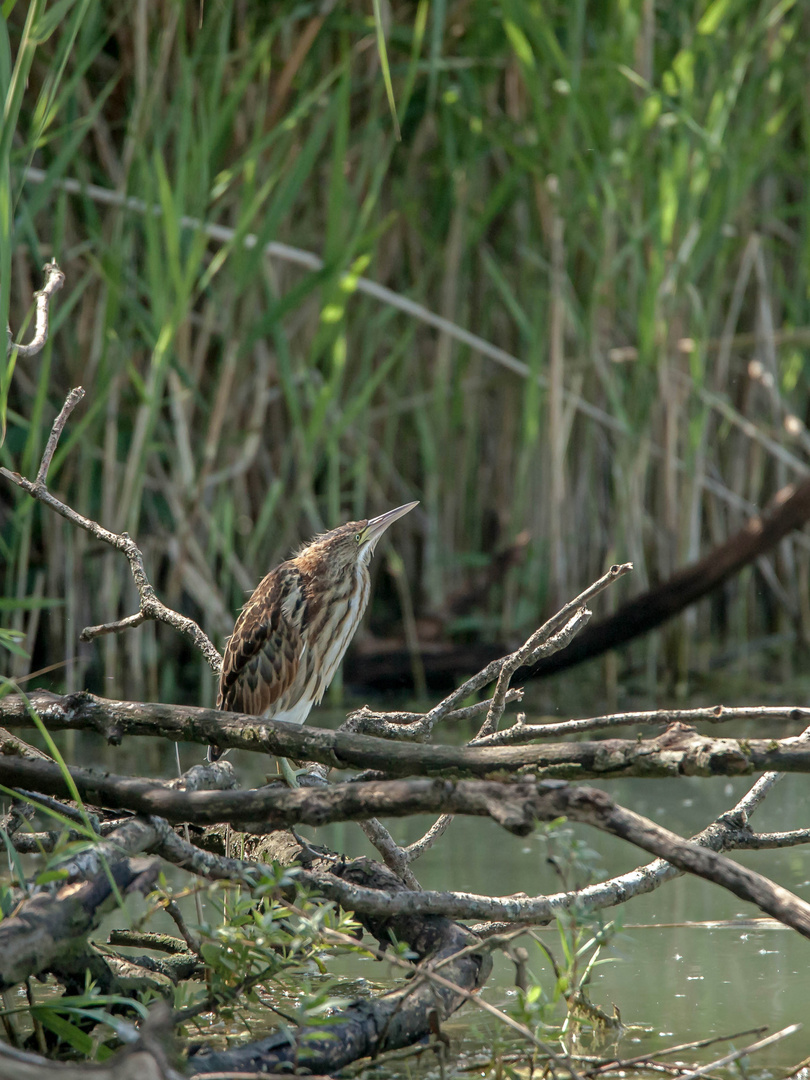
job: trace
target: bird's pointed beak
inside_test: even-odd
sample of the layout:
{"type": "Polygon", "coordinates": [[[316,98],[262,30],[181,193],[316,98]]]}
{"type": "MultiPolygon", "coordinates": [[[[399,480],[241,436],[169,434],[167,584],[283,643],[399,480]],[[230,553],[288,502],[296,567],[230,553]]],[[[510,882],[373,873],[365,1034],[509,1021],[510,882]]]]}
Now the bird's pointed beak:
{"type": "Polygon", "coordinates": [[[409,512],[418,505],[418,501],[414,501],[391,510],[375,518],[369,520],[363,532],[362,543],[363,548],[370,545],[372,550],[378,540],[391,524],[409,512]]]}

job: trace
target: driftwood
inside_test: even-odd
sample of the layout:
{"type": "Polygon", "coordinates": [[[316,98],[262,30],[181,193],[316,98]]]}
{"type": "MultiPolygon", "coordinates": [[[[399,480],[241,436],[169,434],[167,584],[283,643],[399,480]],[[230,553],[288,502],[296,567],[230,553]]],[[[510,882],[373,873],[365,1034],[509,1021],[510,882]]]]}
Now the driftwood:
{"type": "MultiPolygon", "coordinates": [[[[720,853],[732,846],[783,845],[810,841],[805,830],[756,838],[747,819],[779,776],[770,772],[724,817],[691,842],[616,804],[606,793],[542,777],[734,775],[768,767],[810,772],[810,749],[805,739],[708,739],[679,722],[655,738],[530,745],[528,741],[591,730],[593,720],[535,728],[520,721],[500,731],[505,706],[521,696],[509,686],[514,674],[565,648],[591,617],[586,603],[633,567],[616,565],[539,628],[517,651],[490,662],[425,714],[401,716],[357,714],[337,733],[205,709],[112,702],[83,693],[62,697],[42,692],[0,700],[0,716],[10,727],[34,727],[33,708],[51,730],[91,730],[117,746],[125,736],[143,735],[250,750],[371,771],[355,783],[292,791],[274,785],[251,791],[233,790],[233,771],[227,763],[196,768],[175,783],[59,767],[6,733],[0,733],[0,782],[15,792],[15,802],[3,823],[10,846],[24,847],[30,816],[26,801],[107,834],[62,864],[70,883],[29,897],[0,926],[4,987],[51,970],[67,986],[89,969],[106,990],[114,986],[116,956],[93,953],[86,937],[115,888],[149,888],[161,859],[211,881],[230,881],[249,891],[279,880],[268,860],[298,867],[272,897],[295,907],[297,882],[352,911],[384,949],[392,937],[408,944],[420,961],[414,966],[395,956],[412,977],[406,984],[378,998],[354,1002],[334,1023],[304,1026],[230,1051],[200,1051],[189,1064],[202,1075],[296,1067],[333,1072],[354,1060],[434,1035],[442,1040],[441,1022],[465,1001],[498,1013],[474,995],[487,978],[490,946],[479,935],[451,921],[455,917],[545,922],[566,909],[581,915],[656,887],[682,870],[712,880],[810,938],[810,904],[720,853]],[[423,892],[409,865],[440,837],[453,813],[484,815],[518,835],[563,816],[616,835],[660,857],[655,863],[596,886],[547,897],[481,897],[423,892]],[[389,867],[315,851],[292,834],[266,831],[284,825],[358,819],[389,867]],[[396,816],[420,810],[441,815],[421,839],[401,849],[374,814],[396,816]],[[472,719],[487,713],[478,734],[466,748],[424,744],[440,722],[472,719]],[[239,859],[221,842],[224,822],[247,826],[262,838],[238,837],[239,859]],[[493,683],[492,699],[468,708],[464,703],[493,683]],[[135,816],[115,823],[103,820],[110,809],[135,811],[135,816]],[[52,796],[81,798],[85,807],[53,802],[52,796]],[[186,822],[182,837],[172,826],[186,822]],[[151,861],[133,857],[149,851],[151,861]]],[[[47,472],[62,429],[83,392],[75,390],[57,418],[35,481],[0,469],[19,488],[126,555],[139,593],[139,611],[125,619],[85,630],[85,637],[134,629],[146,618],[158,618],[190,636],[215,671],[220,656],[198,625],[161,604],[146,576],[140,549],[127,535],[111,533],[62,503],[47,490],[47,472]]],[[[171,972],[152,964],[157,989],[170,993],[178,970],[196,975],[205,953],[170,898],[167,905],[186,944],[171,972]]],[[[579,1080],[575,1064],[541,1044],[535,1033],[502,1014],[497,1014],[549,1060],[579,1080]]],[[[169,1061],[144,1044],[143,1075],[171,1076],[169,1061]]],[[[763,718],[809,722],[804,710],[755,710],[763,718]]],[[[179,1024],[213,1003],[208,1000],[171,1017],[179,1024]]],[[[323,925],[317,940],[326,944],[343,935],[323,925]]],[[[606,717],[604,727],[646,720],[606,717]]],[[[119,1059],[123,1076],[134,1055],[119,1059]]]]}
{"type": "MultiPolygon", "coordinates": [[[[506,829],[525,836],[538,821],[554,821],[563,816],[617,835],[685,870],[713,881],[810,937],[810,906],[777,885],[709,850],[682,840],[670,831],[614,803],[605,793],[585,787],[571,787],[562,781],[538,782],[527,779],[517,785],[480,781],[420,780],[335,785],[324,790],[285,790],[274,785],[269,789],[243,792],[171,791],[154,783],[119,777],[105,777],[103,787],[86,788],[86,777],[74,769],[71,777],[80,794],[107,805],[116,801],[117,788],[124,792],[120,800],[141,811],[167,810],[174,820],[190,820],[198,823],[262,818],[261,832],[269,832],[281,825],[304,823],[314,825],[345,819],[367,820],[377,814],[400,815],[426,811],[490,816],[506,829]],[[138,788],[138,798],[127,798],[127,789],[138,788]]],[[[154,822],[136,817],[88,854],[90,861],[71,865],[72,876],[88,876],[118,849],[135,850],[155,847],[161,835],[154,822]]],[[[38,769],[37,786],[41,789],[62,785],[61,795],[70,790],[58,769],[45,763],[22,761],[17,764],[27,772],[38,769]],[[41,777],[47,768],[52,776],[48,783],[41,777]]],[[[24,927],[13,926],[0,941],[17,940],[24,927]]],[[[397,893],[403,884],[397,880],[397,893]]]]}

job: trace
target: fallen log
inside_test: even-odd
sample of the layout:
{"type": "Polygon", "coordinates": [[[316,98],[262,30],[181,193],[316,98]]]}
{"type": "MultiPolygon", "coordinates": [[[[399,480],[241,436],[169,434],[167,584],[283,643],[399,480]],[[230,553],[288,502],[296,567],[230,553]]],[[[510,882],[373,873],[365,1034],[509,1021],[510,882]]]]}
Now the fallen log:
{"type": "Polygon", "coordinates": [[[699,560],[679,570],[663,583],[625,604],[609,617],[586,627],[563,652],[545,658],[519,674],[515,681],[519,683],[553,674],[618,647],[658,627],[719,587],[745,567],[774,547],[792,531],[805,525],[810,518],[810,478],[798,484],[790,484],[780,490],[761,514],[750,519],[740,531],[699,560]]]}
{"type": "Polygon", "coordinates": [[[66,884],[54,896],[44,892],[22,902],[12,914],[0,923],[0,955],[3,959],[0,974],[0,990],[9,989],[29,977],[51,970],[54,965],[70,964],[70,957],[86,953],[86,936],[98,926],[105,911],[123,895],[136,891],[146,895],[157,881],[160,864],[158,859],[121,859],[97,873],[93,878],[80,884],[66,884]]]}

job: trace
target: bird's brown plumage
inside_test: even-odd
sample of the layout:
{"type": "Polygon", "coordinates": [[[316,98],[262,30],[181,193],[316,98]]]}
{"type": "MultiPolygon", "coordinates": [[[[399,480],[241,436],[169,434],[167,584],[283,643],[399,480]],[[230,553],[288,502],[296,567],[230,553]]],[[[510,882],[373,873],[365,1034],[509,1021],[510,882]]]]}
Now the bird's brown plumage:
{"type": "Polygon", "coordinates": [[[261,715],[278,701],[291,687],[297,674],[302,645],[301,626],[306,604],[304,578],[291,560],[267,574],[242,610],[225,650],[217,707],[231,711],[261,715]],[[290,613],[285,617],[284,608],[290,613]]]}
{"type": "MultiPolygon", "coordinates": [[[[368,564],[378,539],[389,525],[417,504],[411,503],[369,521],[351,522],[315,538],[301,549],[295,557],[280,564],[261,581],[239,615],[224,654],[217,703],[217,708],[303,724],[312,706],[320,702],[355,631],[368,602],[370,587],[368,564]]],[[[214,761],[222,752],[211,746],[208,757],[214,761]]]]}

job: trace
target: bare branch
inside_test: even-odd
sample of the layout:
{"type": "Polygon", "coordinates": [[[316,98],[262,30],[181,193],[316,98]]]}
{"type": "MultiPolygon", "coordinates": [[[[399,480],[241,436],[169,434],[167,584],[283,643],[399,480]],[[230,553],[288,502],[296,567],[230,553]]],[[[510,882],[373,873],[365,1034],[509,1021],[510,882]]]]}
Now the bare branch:
{"type": "Polygon", "coordinates": [[[398,845],[385,827],[375,817],[359,823],[362,830],[370,842],[382,856],[385,863],[400,879],[410,889],[420,892],[421,886],[408,865],[410,860],[405,850],[398,845]]]}
{"type": "MultiPolygon", "coordinates": [[[[551,655],[568,645],[577,632],[585,626],[593,614],[586,607],[579,607],[560,630],[550,635],[547,624],[536,631],[521,648],[506,659],[501,667],[495,692],[490,704],[486,719],[479,732],[479,738],[495,732],[499,725],[506,703],[506,697],[512,677],[520,667],[533,663],[542,656],[551,655]]],[[[470,745],[476,745],[477,738],[471,741],[470,745]]]]}
{"type": "Polygon", "coordinates": [[[409,862],[413,862],[433,846],[436,841],[443,835],[453,820],[453,815],[443,813],[431,827],[420,839],[409,845],[404,850],[409,862]]]}
{"type": "Polygon", "coordinates": [[[44,487],[46,483],[48,471],[60,437],[68,418],[75,407],[85,395],[83,387],[77,387],[70,391],[61,410],[54,423],[41,460],[35,483],[44,487]]]}
{"type": "Polygon", "coordinates": [[[45,484],[47,473],[60,436],[69,415],[85,392],[79,387],[71,391],[54,425],[38,472],[36,481],[32,482],[19,474],[0,466],[0,474],[72,523],[124,554],[127,559],[140,598],[140,612],[121,621],[84,629],[80,636],[82,640],[90,640],[98,635],[138,626],[146,619],[161,621],[189,636],[204,656],[215,673],[221,669],[221,657],[211,641],[194,620],[188,618],[169,608],[158,599],[145,571],[142,551],[127,533],[116,534],[104,528],[96,522],[78,513],[51,494],[45,484]]]}
{"type": "Polygon", "coordinates": [[[679,1080],[694,1080],[718,1069],[726,1066],[753,1052],[763,1049],[797,1032],[801,1028],[802,1024],[793,1024],[773,1034],[755,1042],[739,1050],[735,1051],[697,1069],[680,1075],[679,1080]]]}
{"type": "MultiPolygon", "coordinates": [[[[412,739],[417,740],[425,737],[420,724],[428,714],[402,711],[384,712],[375,711],[366,706],[349,713],[346,721],[341,725],[339,730],[351,733],[364,734],[373,734],[379,737],[395,739],[412,739]]],[[[490,706],[490,700],[483,700],[472,705],[452,710],[444,715],[443,720],[463,722],[486,713],[490,706]]],[[[506,704],[522,701],[525,692],[523,688],[515,688],[509,690],[506,696],[506,704]]]]}
{"type": "Polygon", "coordinates": [[[107,623],[86,627],[80,632],[80,640],[89,641],[104,635],[121,632],[128,629],[133,629],[143,624],[148,617],[141,612],[107,623]]]}
{"type": "Polygon", "coordinates": [[[674,723],[692,724],[705,722],[712,723],[724,723],[732,721],[768,721],[778,723],[794,721],[810,724],[810,709],[795,706],[773,707],[758,706],[750,707],[728,707],[719,706],[688,709],[664,709],[613,714],[599,717],[531,724],[519,720],[511,727],[477,739],[475,743],[480,746],[498,746],[527,743],[540,738],[567,737],[589,731],[602,730],[620,726],[641,726],[645,725],[668,726],[674,723]]]}
{"type": "MultiPolygon", "coordinates": [[[[581,608],[585,607],[588,601],[620,577],[631,571],[633,567],[631,563],[613,565],[609,571],[562,608],[537,631],[530,640],[535,640],[538,644],[548,640],[554,634],[568,623],[572,616],[581,608]]],[[[425,735],[429,735],[436,723],[441,720],[465,698],[498,678],[504,665],[512,659],[515,653],[492,662],[450,694],[426,714],[421,725],[425,735]]]]}
{"type": "Polygon", "coordinates": [[[778,849],[802,845],[810,843],[810,829],[805,828],[780,832],[762,833],[755,833],[745,830],[733,831],[731,835],[731,846],[736,849],[743,850],[761,850],[778,849]]]}
{"type": "Polygon", "coordinates": [[[810,746],[794,737],[779,739],[734,739],[703,736],[683,724],[676,724],[653,739],[609,739],[556,744],[500,747],[419,745],[345,733],[213,709],[157,703],[119,702],[82,692],[62,696],[36,690],[30,696],[10,695],[0,701],[0,721],[10,727],[35,727],[29,708],[39,714],[51,730],[91,730],[103,735],[110,743],[119,744],[124,735],[155,736],[201,744],[213,744],[320,763],[331,768],[373,769],[389,777],[410,775],[487,777],[499,772],[565,779],[612,778],[623,776],[658,777],[740,775],[767,770],[810,772],[810,746]]]}
{"type": "MultiPolygon", "coordinates": [[[[614,906],[635,897],[652,891],[683,873],[661,858],[601,883],[570,892],[536,896],[488,896],[457,892],[423,891],[401,892],[389,896],[381,895],[378,890],[343,880],[328,872],[316,872],[309,868],[298,872],[303,884],[355,912],[383,918],[395,915],[439,915],[459,919],[485,919],[488,923],[475,928],[478,933],[490,932],[495,919],[506,925],[548,923],[564,911],[588,912],[614,906]]],[[[154,851],[171,863],[205,878],[236,881],[251,887],[260,876],[271,871],[261,863],[229,858],[204,850],[183,840],[163,818],[151,817],[150,822],[160,838],[154,851]]],[[[733,809],[691,840],[716,851],[732,849],[741,832],[728,826],[727,819],[735,814],[733,809]]]]}
{"type": "Polygon", "coordinates": [[[175,923],[185,942],[188,947],[189,951],[199,958],[202,958],[200,943],[189,928],[177,903],[173,900],[168,900],[164,905],[166,911],[175,923]]]}
{"type": "Polygon", "coordinates": [[[52,296],[63,287],[65,278],[63,273],[55,262],[51,262],[42,267],[47,279],[44,287],[35,294],[36,304],[36,318],[34,336],[29,344],[15,343],[11,342],[9,329],[9,351],[16,350],[18,356],[25,358],[38,354],[47,342],[49,330],[49,308],[52,296]]]}
{"type": "MultiPolygon", "coordinates": [[[[492,817],[499,825],[519,835],[526,835],[537,821],[551,821],[564,816],[620,837],[666,860],[678,869],[708,878],[810,938],[810,905],[764,877],[734,863],[714,851],[685,840],[657,824],[616,804],[605,792],[555,781],[502,784],[489,781],[389,781],[378,784],[343,784],[320,790],[183,791],[174,791],[152,782],[108,775],[95,777],[87,770],[69,770],[77,789],[87,801],[130,808],[142,813],[158,813],[169,820],[206,822],[266,820],[268,830],[300,823],[319,825],[338,820],[366,820],[379,812],[400,816],[424,810],[444,809],[453,812],[492,817]]],[[[15,771],[38,776],[37,788],[61,795],[69,788],[59,766],[29,761],[10,763],[0,760],[0,782],[15,786],[15,771]]]]}

